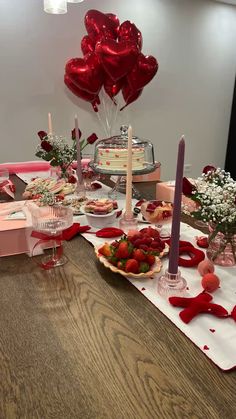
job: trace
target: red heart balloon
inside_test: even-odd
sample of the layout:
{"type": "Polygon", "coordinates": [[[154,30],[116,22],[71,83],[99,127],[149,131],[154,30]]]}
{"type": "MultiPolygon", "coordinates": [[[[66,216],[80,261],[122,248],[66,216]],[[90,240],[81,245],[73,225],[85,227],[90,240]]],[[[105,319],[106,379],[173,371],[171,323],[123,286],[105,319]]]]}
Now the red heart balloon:
{"type": "Polygon", "coordinates": [[[104,89],[110,98],[113,99],[119,92],[122,88],[124,84],[125,80],[125,78],[123,78],[119,80],[116,82],[114,82],[111,78],[107,77],[106,78],[104,82],[104,89]]]}
{"type": "Polygon", "coordinates": [[[138,91],[133,91],[131,90],[129,85],[128,84],[124,84],[126,85],[122,88],[122,94],[124,99],[126,103],[120,110],[121,111],[127,107],[130,104],[139,98],[141,94],[143,89],[137,90],[138,91]]]}
{"type": "Polygon", "coordinates": [[[85,26],[89,36],[92,39],[96,42],[98,41],[98,36],[102,34],[103,34],[110,38],[115,39],[117,38],[117,22],[114,21],[114,17],[109,14],[109,16],[97,10],[90,10],[86,13],[85,18],[85,26]]]}
{"type": "Polygon", "coordinates": [[[64,82],[65,84],[72,93],[78,97],[86,101],[93,103],[94,102],[98,102],[96,101],[100,99],[98,97],[96,94],[92,94],[85,91],[76,86],[67,74],[65,74],[64,77],[64,82]]]}
{"type": "Polygon", "coordinates": [[[87,35],[86,35],[82,38],[81,43],[81,49],[84,55],[88,54],[86,53],[94,52],[95,48],[95,42],[87,35]]]}
{"type": "Polygon", "coordinates": [[[70,78],[73,83],[81,89],[90,93],[94,94],[98,94],[103,84],[104,80],[104,72],[102,66],[99,62],[97,55],[94,53],[89,53],[83,58],[73,58],[67,62],[66,67],[66,73],[70,78]]]}
{"type": "Polygon", "coordinates": [[[120,41],[127,40],[131,40],[135,42],[138,45],[140,52],[142,48],[142,43],[143,43],[142,39],[142,35],[140,31],[136,26],[135,24],[130,22],[131,21],[125,21],[120,25],[118,35],[118,40],[120,41]]]}
{"type": "Polygon", "coordinates": [[[157,72],[158,68],[158,63],[156,59],[152,56],[144,56],[141,52],[136,63],[131,72],[127,75],[127,79],[132,91],[140,90],[143,87],[150,82],[157,72]]]}
{"type": "Polygon", "coordinates": [[[110,20],[112,23],[110,27],[111,28],[112,26],[112,31],[116,34],[116,38],[118,36],[119,28],[120,23],[118,18],[115,14],[109,13],[106,14],[106,15],[110,20]]]}
{"type": "Polygon", "coordinates": [[[120,79],[126,75],[131,71],[135,64],[139,53],[137,45],[132,41],[123,41],[119,43],[112,39],[106,39],[96,44],[95,52],[97,53],[104,68],[107,73],[115,82],[120,79]]]}

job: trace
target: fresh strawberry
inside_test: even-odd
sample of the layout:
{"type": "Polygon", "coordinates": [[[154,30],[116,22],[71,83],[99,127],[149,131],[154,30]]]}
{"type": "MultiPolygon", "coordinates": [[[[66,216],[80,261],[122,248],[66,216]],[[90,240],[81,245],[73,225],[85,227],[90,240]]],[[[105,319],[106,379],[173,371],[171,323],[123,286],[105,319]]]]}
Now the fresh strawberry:
{"type": "Polygon", "coordinates": [[[150,203],[147,205],[146,212],[147,212],[151,213],[155,211],[156,207],[156,206],[150,203]]]}
{"type": "Polygon", "coordinates": [[[113,241],[111,244],[112,247],[117,248],[119,246],[119,242],[117,241],[113,241]]]}
{"type": "Polygon", "coordinates": [[[209,244],[208,242],[208,238],[203,236],[199,237],[198,237],[196,242],[199,247],[204,248],[208,248],[209,244]]]}
{"type": "Polygon", "coordinates": [[[141,249],[136,249],[133,251],[133,255],[132,255],[135,260],[140,261],[144,261],[146,258],[146,256],[143,250],[141,249]]]}
{"type": "Polygon", "coordinates": [[[154,238],[159,238],[160,236],[159,232],[155,228],[149,227],[148,228],[144,228],[140,230],[140,233],[145,234],[146,234],[151,237],[154,238]]]}
{"type": "Polygon", "coordinates": [[[99,249],[99,253],[103,255],[108,258],[109,257],[113,256],[112,255],[112,251],[110,245],[111,244],[106,243],[100,248],[99,249]]]}
{"type": "Polygon", "coordinates": [[[133,259],[128,259],[125,265],[125,270],[126,272],[137,273],[139,272],[139,264],[137,260],[133,259]]]}
{"type": "Polygon", "coordinates": [[[142,244],[142,239],[136,239],[133,243],[133,244],[135,248],[139,248],[140,244],[142,244]]]}
{"type": "Polygon", "coordinates": [[[117,261],[118,263],[117,258],[113,255],[109,257],[108,258],[109,261],[112,265],[117,266],[117,261]]]}
{"type": "Polygon", "coordinates": [[[146,262],[141,262],[139,266],[139,273],[145,273],[149,271],[150,269],[150,267],[148,263],[146,262]]]}
{"type": "Polygon", "coordinates": [[[139,249],[141,249],[145,251],[149,250],[148,249],[148,246],[145,244],[140,244],[139,249]]]}
{"type": "Polygon", "coordinates": [[[125,269],[125,267],[127,260],[125,259],[121,260],[120,259],[117,263],[117,265],[116,265],[118,269],[123,270],[125,269]]]}
{"type": "Polygon", "coordinates": [[[132,252],[133,248],[132,244],[126,240],[121,240],[123,241],[120,241],[119,245],[116,251],[115,255],[117,258],[118,259],[125,259],[129,257],[132,252]]]}
{"type": "Polygon", "coordinates": [[[146,262],[151,266],[155,263],[155,259],[156,260],[154,255],[150,254],[149,254],[147,255],[146,256],[146,262]]]}

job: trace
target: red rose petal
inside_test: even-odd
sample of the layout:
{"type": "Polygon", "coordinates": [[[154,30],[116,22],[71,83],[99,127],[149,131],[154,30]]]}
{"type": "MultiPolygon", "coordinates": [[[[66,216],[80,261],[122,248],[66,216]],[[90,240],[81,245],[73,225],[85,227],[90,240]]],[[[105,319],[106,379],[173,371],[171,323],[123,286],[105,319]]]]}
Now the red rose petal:
{"type": "Polygon", "coordinates": [[[209,347],[206,345],[204,345],[203,349],[205,350],[209,350],[209,347]]]}
{"type": "Polygon", "coordinates": [[[210,329],[212,328],[208,329],[213,333],[215,332],[215,329],[210,329]]]}
{"type": "Polygon", "coordinates": [[[142,291],[146,290],[144,287],[141,289],[142,291]]]}

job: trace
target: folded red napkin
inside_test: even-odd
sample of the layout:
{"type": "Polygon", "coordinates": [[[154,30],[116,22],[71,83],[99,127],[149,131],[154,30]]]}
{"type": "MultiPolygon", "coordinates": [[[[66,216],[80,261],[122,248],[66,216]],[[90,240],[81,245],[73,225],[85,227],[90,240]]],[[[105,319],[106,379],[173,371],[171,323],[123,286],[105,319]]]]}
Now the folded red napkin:
{"type": "Polygon", "coordinates": [[[64,240],[68,241],[70,240],[78,234],[83,233],[87,231],[92,227],[88,226],[82,226],[81,227],[79,223],[74,223],[72,226],[66,229],[61,233],[55,236],[48,235],[41,232],[36,231],[32,231],[31,236],[35,238],[37,238],[43,241],[54,240],[64,240]]]}
{"type": "Polygon", "coordinates": [[[81,233],[85,233],[86,231],[90,230],[91,227],[87,225],[85,226],[81,226],[80,223],[74,223],[72,226],[62,232],[62,239],[68,241],[70,240],[77,235],[81,233]]]}

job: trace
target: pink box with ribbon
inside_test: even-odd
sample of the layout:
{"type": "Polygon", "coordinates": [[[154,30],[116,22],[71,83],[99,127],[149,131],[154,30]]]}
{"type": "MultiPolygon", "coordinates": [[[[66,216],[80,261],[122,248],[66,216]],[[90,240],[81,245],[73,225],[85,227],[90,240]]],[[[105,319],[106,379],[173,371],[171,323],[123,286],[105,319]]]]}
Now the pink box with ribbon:
{"type": "MultiPolygon", "coordinates": [[[[24,209],[25,219],[15,219],[13,218],[9,219],[9,215],[22,209],[24,202],[20,201],[18,202],[16,201],[11,203],[4,203],[0,204],[0,257],[4,256],[8,256],[18,254],[26,253],[30,256],[32,256],[32,252],[34,247],[38,240],[32,237],[31,236],[32,229],[31,216],[29,211],[25,206],[24,209]]],[[[37,252],[33,254],[39,254],[43,252],[43,248],[37,248],[37,252]]]]}

